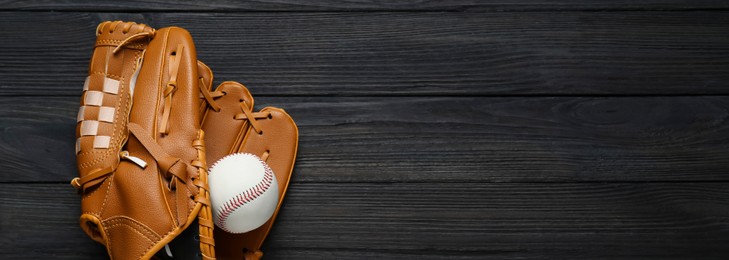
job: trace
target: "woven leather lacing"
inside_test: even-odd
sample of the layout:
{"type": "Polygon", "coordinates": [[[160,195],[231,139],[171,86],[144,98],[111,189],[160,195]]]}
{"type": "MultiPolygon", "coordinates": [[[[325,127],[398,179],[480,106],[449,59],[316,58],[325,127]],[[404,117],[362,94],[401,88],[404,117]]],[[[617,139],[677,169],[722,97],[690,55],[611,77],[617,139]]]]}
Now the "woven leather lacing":
{"type": "Polygon", "coordinates": [[[195,197],[195,201],[202,205],[200,212],[198,214],[200,248],[203,260],[214,260],[215,258],[213,232],[214,227],[212,213],[207,175],[207,168],[204,139],[204,133],[201,129],[193,145],[198,150],[198,160],[193,161],[192,165],[197,168],[198,174],[197,178],[193,178],[193,183],[199,190],[198,194],[195,197]]]}

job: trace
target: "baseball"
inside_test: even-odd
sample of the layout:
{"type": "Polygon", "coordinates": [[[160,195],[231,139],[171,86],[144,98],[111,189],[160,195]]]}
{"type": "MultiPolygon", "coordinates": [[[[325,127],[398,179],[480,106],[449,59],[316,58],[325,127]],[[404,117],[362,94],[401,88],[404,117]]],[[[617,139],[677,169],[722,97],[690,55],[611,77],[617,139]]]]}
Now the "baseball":
{"type": "Polygon", "coordinates": [[[235,153],[227,156],[217,161],[209,170],[209,182],[213,216],[216,226],[230,233],[244,233],[259,227],[268,221],[272,216],[277,207],[279,199],[277,182],[272,170],[263,160],[257,156],[249,153],[235,153]]]}

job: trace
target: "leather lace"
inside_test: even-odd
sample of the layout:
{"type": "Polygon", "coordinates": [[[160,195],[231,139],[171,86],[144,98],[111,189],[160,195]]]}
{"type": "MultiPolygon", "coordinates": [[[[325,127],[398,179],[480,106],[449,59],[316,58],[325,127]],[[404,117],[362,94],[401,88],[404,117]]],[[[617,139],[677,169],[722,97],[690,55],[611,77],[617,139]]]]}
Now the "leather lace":
{"type": "Polygon", "coordinates": [[[189,178],[188,173],[192,172],[196,172],[192,165],[179,158],[171,156],[161,147],[157,143],[151,136],[147,135],[144,129],[136,123],[129,123],[128,127],[131,135],[132,133],[146,150],[150,153],[157,163],[159,168],[165,176],[166,179],[170,180],[170,189],[174,189],[178,181],[183,182],[189,178]]]}
{"type": "Polygon", "coordinates": [[[252,112],[252,107],[248,106],[245,100],[240,103],[242,113],[236,114],[234,119],[239,120],[248,120],[252,128],[259,134],[263,134],[263,131],[260,125],[258,124],[257,119],[265,119],[271,116],[270,112],[252,112]]]}
{"type": "Polygon", "coordinates": [[[221,108],[214,100],[216,98],[220,97],[224,95],[224,93],[217,91],[211,92],[208,90],[208,86],[206,86],[203,77],[198,80],[200,81],[200,85],[199,89],[208,106],[216,112],[219,112],[221,108]]]}
{"type": "MultiPolygon", "coordinates": [[[[152,137],[145,135],[146,131],[140,126],[134,123],[130,123],[128,127],[130,131],[158,163],[159,168],[170,181],[169,189],[175,189],[174,185],[178,182],[184,183],[190,177],[191,182],[187,184],[189,190],[193,192],[193,198],[196,203],[200,203],[202,206],[198,215],[198,222],[201,257],[207,260],[215,259],[213,231],[214,225],[211,209],[211,205],[207,175],[205,153],[204,133],[200,131],[197,138],[192,145],[198,152],[198,158],[188,163],[179,158],[173,157],[166,153],[164,149],[158,145],[152,137]],[[191,172],[194,176],[187,176],[191,172]]],[[[184,192],[177,191],[178,196],[186,196],[184,192]]],[[[186,197],[178,197],[178,201],[184,201],[186,197]]]]}
{"type": "MultiPolygon", "coordinates": [[[[145,130],[137,124],[133,123],[129,123],[128,127],[130,134],[134,135],[146,150],[152,155],[166,179],[170,180],[170,189],[174,189],[178,181],[185,183],[189,172],[195,172],[191,165],[178,158],[170,156],[163,148],[159,146],[153,138],[145,134],[145,130]]],[[[80,178],[74,178],[71,183],[76,188],[83,193],[86,189],[97,185],[104,181],[109,175],[116,171],[116,167],[106,167],[108,168],[98,169],[80,178]]]]}
{"type": "Polygon", "coordinates": [[[171,58],[171,62],[169,70],[170,78],[163,92],[164,100],[163,115],[160,123],[159,132],[162,134],[169,134],[169,125],[173,94],[178,86],[176,81],[181,60],[181,56],[184,49],[184,45],[179,44],[176,51],[175,55],[171,58]]]}
{"type": "Polygon", "coordinates": [[[82,177],[77,177],[72,180],[71,183],[77,190],[80,193],[84,193],[86,189],[97,185],[102,183],[106,178],[106,177],[112,173],[117,170],[114,165],[110,167],[97,169],[82,177]]]}
{"type": "Polygon", "coordinates": [[[194,201],[202,205],[198,217],[200,249],[201,255],[204,260],[214,260],[215,256],[213,232],[214,228],[213,215],[212,215],[208,181],[207,176],[207,166],[205,154],[204,132],[200,131],[197,140],[194,141],[193,145],[198,153],[198,158],[191,163],[193,167],[197,168],[198,174],[197,176],[193,177],[192,182],[198,189],[198,193],[194,196],[194,201]]]}
{"type": "Polygon", "coordinates": [[[150,32],[142,32],[132,35],[124,40],[114,49],[112,53],[115,54],[123,47],[137,39],[148,38],[154,36],[154,31],[150,32]]]}
{"type": "Polygon", "coordinates": [[[248,251],[244,253],[245,260],[258,260],[263,256],[263,252],[259,250],[255,250],[257,251],[248,251]]]}

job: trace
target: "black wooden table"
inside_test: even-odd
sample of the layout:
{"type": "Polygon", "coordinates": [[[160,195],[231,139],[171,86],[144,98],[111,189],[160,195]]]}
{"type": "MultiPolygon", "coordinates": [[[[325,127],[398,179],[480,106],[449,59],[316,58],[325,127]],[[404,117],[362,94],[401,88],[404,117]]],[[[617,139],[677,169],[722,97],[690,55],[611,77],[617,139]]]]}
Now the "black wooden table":
{"type": "Polygon", "coordinates": [[[97,23],[107,20],[131,20],[159,27],[175,25],[187,28],[195,38],[200,58],[214,69],[216,80],[239,80],[251,89],[259,106],[283,106],[300,124],[300,151],[287,201],[263,250],[269,259],[729,259],[729,1],[536,0],[498,1],[318,1],[266,0],[240,3],[224,0],[177,3],[166,1],[0,1],[0,259],[105,259],[104,248],[87,238],[78,227],[79,197],[68,183],[76,174],[73,154],[75,117],[97,23]]]}

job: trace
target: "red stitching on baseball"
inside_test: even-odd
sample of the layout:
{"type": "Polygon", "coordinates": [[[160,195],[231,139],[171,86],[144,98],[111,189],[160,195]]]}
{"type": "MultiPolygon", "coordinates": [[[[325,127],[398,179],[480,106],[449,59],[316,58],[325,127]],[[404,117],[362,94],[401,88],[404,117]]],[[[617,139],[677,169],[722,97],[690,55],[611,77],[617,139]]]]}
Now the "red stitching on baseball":
{"type": "Polygon", "coordinates": [[[233,212],[244,205],[254,200],[270,188],[273,180],[273,173],[271,168],[262,160],[259,157],[258,159],[264,167],[264,177],[259,183],[245,191],[242,192],[226,202],[218,211],[218,226],[228,232],[232,232],[222,225],[233,212]]]}

